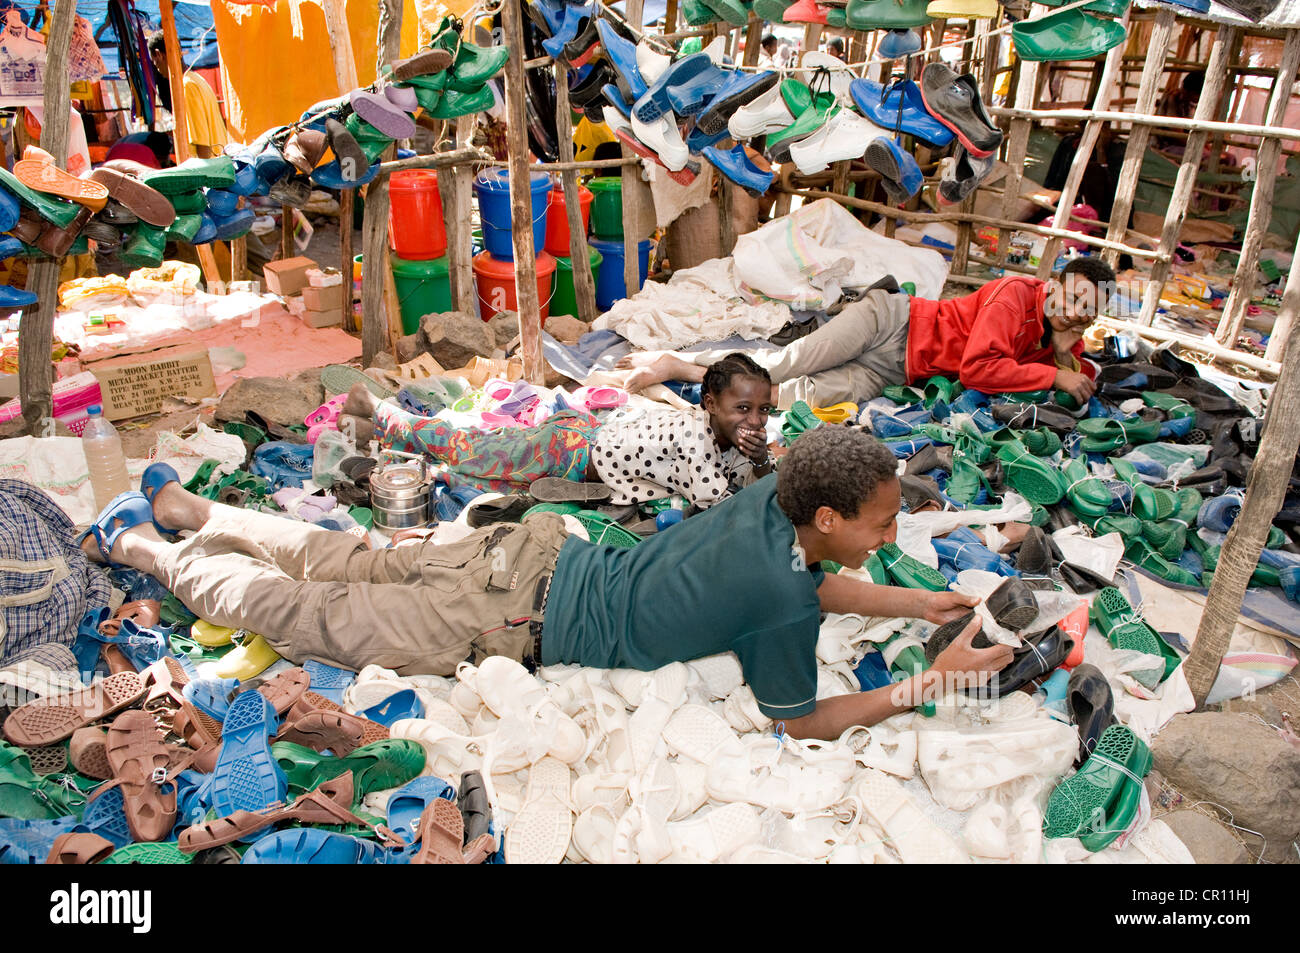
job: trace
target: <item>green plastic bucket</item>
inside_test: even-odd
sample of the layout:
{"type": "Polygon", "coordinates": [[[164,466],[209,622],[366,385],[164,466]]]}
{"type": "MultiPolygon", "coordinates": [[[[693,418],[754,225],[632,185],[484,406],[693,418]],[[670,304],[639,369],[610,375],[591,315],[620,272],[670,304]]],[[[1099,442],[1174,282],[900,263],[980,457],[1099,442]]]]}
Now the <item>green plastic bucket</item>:
{"type": "Polygon", "coordinates": [[[390,253],[390,260],[398,299],[404,334],[413,334],[419,330],[420,320],[426,314],[447,312],[453,310],[449,278],[449,263],[446,257],[427,260],[408,260],[390,253]]]}
{"type": "MultiPolygon", "coordinates": [[[[571,258],[556,256],[557,266],[554,289],[551,305],[551,313],[576,316],[578,312],[572,262],[571,258]]],[[[594,285],[602,258],[602,254],[594,249],[590,249],[590,262],[594,285]]]]}
{"type": "Polygon", "coordinates": [[[621,196],[621,177],[598,177],[588,181],[588,187],[594,196],[590,215],[593,234],[598,238],[608,240],[621,240],[623,236],[622,201],[621,196]]]}

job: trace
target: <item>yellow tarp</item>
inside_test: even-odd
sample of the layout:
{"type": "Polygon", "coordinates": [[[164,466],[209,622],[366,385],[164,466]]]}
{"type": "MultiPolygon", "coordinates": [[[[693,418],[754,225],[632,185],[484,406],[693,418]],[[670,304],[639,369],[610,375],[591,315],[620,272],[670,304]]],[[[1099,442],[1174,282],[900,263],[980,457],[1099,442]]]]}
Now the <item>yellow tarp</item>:
{"type": "MultiPolygon", "coordinates": [[[[233,139],[247,142],[273,127],[292,123],[313,103],[338,95],[323,8],[308,0],[281,0],[272,7],[262,5],[238,6],[215,0],[211,5],[220,50],[222,81],[226,88],[227,124],[233,139]]],[[[371,0],[350,0],[345,6],[358,81],[362,87],[374,82],[378,27],[378,4],[371,0]]],[[[430,0],[405,0],[402,22],[401,56],[411,56],[420,46],[436,18],[439,4],[430,0]]],[[[470,0],[452,0],[441,5],[452,12],[471,6],[470,0]]]]}

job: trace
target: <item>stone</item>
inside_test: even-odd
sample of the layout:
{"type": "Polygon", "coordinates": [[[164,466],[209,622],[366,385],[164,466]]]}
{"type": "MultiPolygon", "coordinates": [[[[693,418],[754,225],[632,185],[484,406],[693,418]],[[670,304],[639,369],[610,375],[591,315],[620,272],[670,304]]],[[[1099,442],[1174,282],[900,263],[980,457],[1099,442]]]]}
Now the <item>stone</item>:
{"type": "Polygon", "coordinates": [[[262,377],[239,379],[224,394],[215,412],[216,418],[221,421],[244,420],[247,411],[254,411],[271,423],[286,426],[303,423],[304,418],[320,407],[324,400],[324,391],[320,381],[320,368],[311,368],[291,378],[262,377]]]}
{"type": "Polygon", "coordinates": [[[580,338],[590,330],[589,325],[575,317],[568,315],[552,315],[543,323],[544,330],[561,343],[573,345],[577,343],[580,338]]]}
{"type": "Polygon", "coordinates": [[[1194,810],[1180,810],[1159,816],[1159,820],[1164,821],[1182,841],[1198,864],[1250,864],[1254,859],[1225,826],[1213,818],[1194,810]]]}
{"type": "Polygon", "coordinates": [[[405,364],[426,352],[419,333],[399,337],[396,343],[397,360],[399,364],[405,364]]]}
{"type": "Polygon", "coordinates": [[[385,351],[380,351],[374,357],[372,361],[371,367],[377,368],[390,371],[397,368],[398,363],[392,354],[385,351]]]}
{"type": "Polygon", "coordinates": [[[1191,801],[1210,800],[1228,812],[1237,826],[1259,832],[1268,841],[1264,859],[1272,862],[1295,861],[1296,856],[1291,844],[1300,834],[1300,752],[1283,739],[1277,731],[1248,715],[1214,712],[1176,715],[1155,737],[1151,746],[1155,765],[1165,778],[1191,801]]]}
{"type": "Polygon", "coordinates": [[[518,313],[511,311],[504,311],[496,313],[487,323],[493,336],[496,348],[504,350],[513,339],[519,335],[518,313]]]}
{"type": "Polygon", "coordinates": [[[568,377],[562,374],[557,370],[543,357],[544,373],[543,386],[550,388],[554,388],[570,381],[568,377]]]}
{"type": "Polygon", "coordinates": [[[490,357],[496,345],[488,325],[475,316],[460,311],[426,315],[421,319],[420,336],[426,348],[443,368],[450,369],[465,367],[475,356],[490,357]]]}

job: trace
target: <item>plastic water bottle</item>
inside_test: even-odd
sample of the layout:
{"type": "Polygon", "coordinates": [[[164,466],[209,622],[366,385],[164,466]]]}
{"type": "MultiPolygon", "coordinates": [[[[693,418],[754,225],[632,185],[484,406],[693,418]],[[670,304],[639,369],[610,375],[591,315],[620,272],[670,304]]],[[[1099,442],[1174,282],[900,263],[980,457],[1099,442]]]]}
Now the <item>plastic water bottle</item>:
{"type": "Polygon", "coordinates": [[[82,432],[83,449],[94,494],[96,508],[101,510],[117,495],[130,489],[128,473],[120,436],[111,422],[103,418],[101,405],[92,405],[86,410],[89,418],[82,432]]]}

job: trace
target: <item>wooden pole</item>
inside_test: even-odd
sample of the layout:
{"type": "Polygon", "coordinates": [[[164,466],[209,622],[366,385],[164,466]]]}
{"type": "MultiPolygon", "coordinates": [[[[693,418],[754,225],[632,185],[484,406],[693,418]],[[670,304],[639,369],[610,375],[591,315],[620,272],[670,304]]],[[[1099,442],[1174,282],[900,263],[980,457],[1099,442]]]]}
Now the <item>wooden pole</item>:
{"type": "MultiPolygon", "coordinates": [[[[1090,121],[1086,125],[1072,160],[1067,178],[1058,201],[1052,227],[1060,229],[1066,228],[1087,167],[1104,124],[1098,121],[1090,121]]],[[[1109,106],[1125,45],[1121,43],[1110,50],[1107,56],[1097,84],[1094,106],[1097,111],[1103,111],[1109,106]]],[[[1045,280],[1051,276],[1061,245],[1060,237],[1051,237],[1047,243],[1038,264],[1037,278],[1045,280]]],[[[1127,9],[1120,22],[1127,32],[1130,17],[1127,9]]]]}
{"type": "MultiPolygon", "coordinates": [[[[1226,121],[1232,100],[1236,98],[1242,88],[1243,76],[1235,69],[1239,62],[1244,39],[1243,34],[1239,32],[1233,44],[1229,66],[1229,74],[1231,81],[1231,90],[1225,85],[1218,98],[1213,117],[1217,121],[1226,121]]],[[[1215,132],[1210,142],[1208,170],[1210,175],[1217,175],[1220,171],[1220,162],[1224,144],[1225,134],[1215,132]]],[[[1208,197],[1201,197],[1197,204],[1198,209],[1209,209],[1213,203],[1208,197]]]]}
{"type": "MultiPolygon", "coordinates": [[[[1116,194],[1106,238],[1111,241],[1119,241],[1126,231],[1131,214],[1141,167],[1152,128],[1145,125],[1134,125],[1131,129],[1117,185],[1116,194]]],[[[1159,81],[1163,73],[1176,16],[1174,8],[1163,4],[1158,11],[1153,26],[1134,111],[1140,114],[1150,114],[1154,108],[1159,88],[1159,81]]],[[[1112,268],[1117,265],[1119,253],[1108,249],[1102,257],[1112,268]]]]}
{"type": "Polygon", "coordinates": [[[1258,451],[1247,477],[1246,492],[1239,515],[1225,539],[1192,650],[1185,663],[1185,673],[1198,707],[1202,706],[1215,680],[1237,622],[1248,582],[1266,542],[1272,520],[1282,506],[1300,443],[1300,414],[1295,412],[1300,405],[1300,323],[1293,320],[1300,305],[1300,268],[1291,269],[1281,309],[1287,316],[1282,370],[1269,402],[1258,451]]]}
{"type": "MultiPolygon", "coordinates": [[[[1260,251],[1271,220],[1281,141],[1277,139],[1267,139],[1260,144],[1256,159],[1256,178],[1250,204],[1250,209],[1237,268],[1215,337],[1221,343],[1231,346],[1240,331],[1254,288],[1260,251]]],[[[1286,40],[1280,63],[1280,75],[1270,100],[1266,121],[1270,125],[1281,125],[1292,100],[1292,89],[1300,63],[1300,30],[1293,30],[1286,40]]],[[[1293,271],[1300,267],[1293,264],[1293,271]]]]}
{"type": "Polygon", "coordinates": [[[1241,123],[1219,122],[1198,116],[1190,120],[1164,115],[1146,115],[1111,111],[1101,112],[1079,109],[1028,109],[997,107],[989,107],[987,111],[994,117],[1021,118],[1037,121],[1067,121],[1086,122],[1094,119],[1119,124],[1143,125],[1170,130],[1211,133],[1216,132],[1232,133],[1265,139],[1300,140],[1300,128],[1241,123]]]}
{"type": "MultiPolygon", "coordinates": [[[[989,35],[990,24],[987,19],[974,20],[974,30],[970,53],[972,60],[978,58],[982,48],[982,79],[980,88],[984,95],[991,96],[998,56],[1000,34],[989,35]]],[[[965,275],[968,270],[973,229],[970,221],[963,221],[958,224],[956,246],[953,257],[951,272],[960,275],[965,275]]],[[[973,192],[961,202],[960,210],[968,214],[973,213],[977,194],[973,192]]]]}
{"type": "MultiPolygon", "coordinates": [[[[19,385],[22,414],[29,433],[41,437],[54,435],[52,400],[53,369],[51,363],[53,329],[62,259],[38,259],[29,268],[27,289],[38,296],[38,304],[24,313],[19,329],[19,385]]],[[[68,77],[68,52],[73,31],[76,8],[76,0],[61,0],[55,5],[47,44],[43,94],[44,118],[40,146],[54,157],[56,165],[66,168],[71,104],[68,77]]]]}
{"type": "MultiPolygon", "coordinates": [[[[1007,141],[1006,162],[1009,169],[1004,181],[1004,194],[1001,218],[1011,220],[1018,205],[1024,174],[1024,167],[1032,123],[1029,119],[1016,117],[1011,120],[1007,141]]],[[[1017,108],[1026,109],[1032,106],[1038,82],[1038,62],[1018,61],[1019,72],[1014,94],[1014,101],[1017,108]]],[[[996,259],[999,263],[1005,262],[1008,254],[1012,230],[1004,228],[998,232],[996,259]]],[[[1031,4],[1029,17],[1032,18],[1042,13],[1041,4],[1031,4]]]]}
{"type": "MultiPolygon", "coordinates": [[[[387,227],[389,214],[388,173],[382,164],[380,172],[366,187],[362,234],[363,273],[362,282],[362,352],[363,366],[370,366],[376,355],[387,347],[391,324],[395,318],[400,324],[400,314],[388,258],[387,227]]],[[[380,18],[380,33],[377,44],[377,68],[397,58],[400,47],[402,5],[384,0],[380,18]]],[[[396,147],[389,145],[381,158],[381,162],[392,159],[396,147]]]]}
{"type": "MultiPolygon", "coordinates": [[[[1172,256],[1187,211],[1208,132],[1199,129],[1189,136],[1164,223],[1159,250],[1172,256]]],[[[1195,118],[1204,121],[1212,114],[1226,76],[1225,66],[1237,28],[1222,26],[1217,30],[1206,72],[1205,86],[1197,106],[1195,118]]],[[[1157,259],[1152,267],[1149,283],[1145,292],[1139,323],[1148,326],[1152,324],[1166,278],[1170,270],[1170,261],[1157,259]]]]}
{"type": "Polygon", "coordinates": [[[741,65],[748,67],[756,66],[761,47],[760,46],[763,30],[763,21],[751,12],[747,29],[744,54],[741,65]]]}
{"type": "Polygon", "coordinates": [[[292,234],[294,222],[294,209],[287,205],[281,205],[281,221],[282,225],[281,240],[281,258],[288,258],[293,257],[294,245],[292,238],[292,234]]]}
{"type": "Polygon", "coordinates": [[[1300,238],[1298,238],[1296,253],[1284,293],[1281,306],[1276,317],[1265,356],[1267,360],[1282,362],[1289,352],[1294,352],[1296,347],[1288,347],[1287,343],[1292,334],[1296,315],[1300,308],[1300,270],[1294,263],[1300,259],[1300,238]]]}
{"type": "MultiPolygon", "coordinates": [[[[578,318],[590,323],[598,316],[595,300],[595,285],[591,270],[590,253],[580,207],[578,175],[576,169],[559,173],[564,196],[569,237],[570,257],[578,318]]],[[[557,102],[557,135],[561,162],[572,163],[574,158],[572,115],[565,67],[557,62],[555,66],[557,102]]]]}
{"type": "MultiPolygon", "coordinates": [[[[638,292],[640,278],[639,243],[643,236],[639,233],[641,201],[641,166],[637,165],[624,166],[621,170],[621,199],[624,234],[624,283],[626,296],[631,297],[638,292]]],[[[628,21],[639,28],[644,8],[644,0],[628,0],[626,8],[628,21]]],[[[628,146],[624,143],[622,147],[624,159],[635,157],[628,146]]],[[[710,41],[706,38],[703,42],[705,46],[710,41]]]]}
{"type": "Polygon", "coordinates": [[[1279,363],[1245,352],[1237,351],[1219,344],[1209,335],[1202,336],[1160,328],[1146,326],[1133,322],[1100,316],[1096,323],[1111,330],[1130,331],[1146,339],[1161,342],[1179,343],[1184,349],[1201,353],[1215,360],[1219,360],[1245,368],[1271,379],[1276,379],[1282,369],[1279,363]]]}
{"type": "MultiPolygon", "coordinates": [[[[439,175],[440,189],[443,195],[444,212],[448,233],[448,259],[451,295],[455,310],[474,315],[476,306],[476,293],[472,268],[471,167],[463,160],[439,175]]],[[[454,121],[457,150],[468,147],[476,120],[474,116],[463,116],[454,121]]]]}
{"type": "MultiPolygon", "coordinates": [[[[338,95],[343,95],[359,86],[349,29],[340,0],[321,0],[329,38],[338,95]]],[[[356,330],[351,303],[351,283],[353,248],[353,226],[355,190],[345,188],[340,191],[339,211],[340,268],[344,281],[346,312],[343,319],[344,329],[351,331],[356,330]]]]}
{"type": "MultiPolygon", "coordinates": [[[[522,59],[512,54],[505,67],[508,161],[515,279],[525,379],[535,384],[543,383],[544,373],[540,334],[541,330],[540,303],[536,272],[536,258],[532,225],[534,213],[531,200],[525,109],[526,88],[522,59]]],[[[513,51],[523,50],[520,0],[502,0],[501,14],[506,46],[513,51]]]]}

